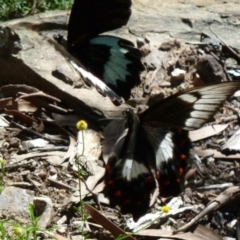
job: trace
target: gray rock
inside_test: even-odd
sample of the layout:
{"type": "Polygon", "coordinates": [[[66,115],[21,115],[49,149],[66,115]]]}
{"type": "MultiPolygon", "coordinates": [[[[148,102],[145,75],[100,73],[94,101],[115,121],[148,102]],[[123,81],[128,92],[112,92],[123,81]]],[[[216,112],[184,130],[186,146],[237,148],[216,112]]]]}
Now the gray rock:
{"type": "Polygon", "coordinates": [[[4,218],[7,217],[13,217],[13,218],[21,223],[26,223],[26,220],[30,218],[29,217],[28,205],[33,203],[34,195],[34,191],[23,189],[17,187],[9,186],[10,187],[5,187],[3,191],[0,195],[0,216],[1,214],[4,218]]]}
{"type": "Polygon", "coordinates": [[[188,1],[184,0],[180,1],[174,0],[167,1],[159,0],[155,1],[149,0],[133,0],[133,13],[128,25],[131,33],[137,36],[146,36],[154,45],[158,46],[162,41],[173,38],[181,40],[194,41],[199,41],[201,33],[204,33],[216,39],[216,37],[211,30],[212,29],[220,39],[226,42],[227,44],[240,49],[240,42],[239,38],[240,28],[240,8],[239,1],[232,0],[228,1],[221,0],[217,1],[211,0],[206,1],[202,0],[194,0],[188,1]]]}

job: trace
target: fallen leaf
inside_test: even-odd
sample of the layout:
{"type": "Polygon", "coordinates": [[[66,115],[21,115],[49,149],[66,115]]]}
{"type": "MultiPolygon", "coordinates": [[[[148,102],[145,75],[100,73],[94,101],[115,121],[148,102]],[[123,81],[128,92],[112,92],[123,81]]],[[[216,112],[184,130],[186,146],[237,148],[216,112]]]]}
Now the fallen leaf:
{"type": "Polygon", "coordinates": [[[240,158],[240,154],[230,155],[229,156],[225,155],[218,151],[213,149],[201,150],[194,149],[190,150],[191,154],[197,154],[197,155],[202,157],[207,156],[211,156],[211,155],[215,158],[232,159],[238,159],[240,158]]]}
{"type": "Polygon", "coordinates": [[[227,128],[229,124],[221,124],[217,125],[207,126],[193,131],[189,131],[189,137],[192,142],[196,141],[209,137],[213,136],[218,134],[227,128]]]}
{"type": "MultiPolygon", "coordinates": [[[[85,208],[91,216],[95,222],[101,225],[105,229],[111,232],[114,237],[118,237],[120,235],[128,235],[123,230],[114,224],[98,211],[98,210],[91,206],[87,204],[84,205],[85,208]]],[[[130,240],[136,240],[134,237],[130,236],[127,237],[123,239],[130,240]]]]}

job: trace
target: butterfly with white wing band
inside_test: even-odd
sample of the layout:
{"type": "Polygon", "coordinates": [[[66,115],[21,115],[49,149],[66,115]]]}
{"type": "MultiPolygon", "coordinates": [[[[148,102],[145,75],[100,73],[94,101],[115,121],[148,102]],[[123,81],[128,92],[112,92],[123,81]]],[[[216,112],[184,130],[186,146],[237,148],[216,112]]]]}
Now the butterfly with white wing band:
{"type": "Polygon", "coordinates": [[[104,195],[109,198],[111,206],[119,205],[122,213],[131,213],[135,220],[147,212],[150,202],[150,196],[154,189],[159,185],[160,189],[160,196],[175,196],[181,193],[184,188],[184,175],[191,146],[187,130],[197,129],[210,120],[225,100],[240,88],[240,82],[229,82],[188,90],[182,93],[178,93],[155,104],[138,116],[131,110],[125,111],[123,120],[114,120],[105,128],[104,132],[105,140],[103,144],[103,157],[108,158],[106,166],[104,195]]]}

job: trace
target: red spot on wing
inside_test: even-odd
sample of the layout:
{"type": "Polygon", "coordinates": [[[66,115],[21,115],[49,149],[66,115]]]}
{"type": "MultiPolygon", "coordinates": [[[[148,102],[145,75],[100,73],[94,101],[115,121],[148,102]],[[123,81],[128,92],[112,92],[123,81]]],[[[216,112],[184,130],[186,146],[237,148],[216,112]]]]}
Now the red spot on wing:
{"type": "Polygon", "coordinates": [[[114,181],[113,180],[109,180],[108,183],[108,185],[113,186],[114,186],[114,181]]]}
{"type": "Polygon", "coordinates": [[[166,185],[166,186],[171,184],[170,181],[166,181],[165,180],[164,185],[166,185]]]}
{"type": "Polygon", "coordinates": [[[110,164],[109,164],[107,165],[106,166],[106,171],[109,172],[113,169],[112,168],[110,164]]]}
{"type": "Polygon", "coordinates": [[[156,174],[156,178],[159,180],[161,175],[159,170],[158,172],[157,170],[156,174]]]}
{"type": "Polygon", "coordinates": [[[181,154],[180,159],[182,160],[184,160],[188,157],[184,154],[181,154]]]}
{"type": "Polygon", "coordinates": [[[183,168],[179,168],[179,175],[181,176],[184,172],[183,168]]]}
{"type": "Polygon", "coordinates": [[[125,199],[123,203],[125,204],[123,205],[131,204],[131,200],[129,199],[125,199]]]}
{"type": "Polygon", "coordinates": [[[117,197],[121,197],[122,193],[119,189],[118,191],[115,192],[115,196],[117,197]]]}
{"type": "Polygon", "coordinates": [[[179,134],[182,134],[182,129],[179,128],[178,131],[179,134]]]}
{"type": "Polygon", "coordinates": [[[151,176],[149,176],[144,179],[146,183],[150,183],[154,182],[154,178],[151,176]]]}

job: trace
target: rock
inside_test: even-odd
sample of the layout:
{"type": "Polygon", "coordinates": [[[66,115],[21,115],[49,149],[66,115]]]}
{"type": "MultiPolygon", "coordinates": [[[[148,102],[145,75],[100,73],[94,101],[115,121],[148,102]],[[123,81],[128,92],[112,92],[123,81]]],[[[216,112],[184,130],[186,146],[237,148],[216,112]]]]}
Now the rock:
{"type": "Polygon", "coordinates": [[[226,75],[225,74],[223,68],[214,57],[208,54],[207,54],[200,57],[199,58],[196,68],[197,70],[197,72],[200,76],[202,81],[206,84],[214,84],[219,83],[223,81],[227,81],[226,75]]]}
{"type": "Polygon", "coordinates": [[[34,206],[37,216],[40,217],[38,223],[38,227],[42,229],[43,229],[47,228],[50,224],[52,219],[53,209],[53,205],[52,201],[49,197],[43,196],[45,197],[38,197],[34,198],[34,206]]]}
{"type": "Polygon", "coordinates": [[[157,47],[162,42],[171,39],[177,39],[185,41],[199,41],[202,32],[208,35],[212,38],[216,39],[214,33],[222,40],[233,47],[240,48],[239,36],[240,28],[240,19],[239,2],[231,0],[230,1],[220,0],[216,2],[215,0],[197,0],[187,1],[185,0],[181,1],[173,0],[167,1],[137,0],[133,0],[133,13],[130,19],[128,26],[132,34],[138,36],[145,37],[151,41],[149,42],[157,47]]]}
{"type": "Polygon", "coordinates": [[[17,221],[22,224],[26,224],[27,219],[29,219],[29,216],[28,205],[33,203],[34,196],[34,192],[32,191],[16,187],[10,186],[9,187],[5,187],[3,191],[0,195],[0,212],[2,216],[3,214],[8,217],[11,216],[17,221]]]}

